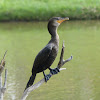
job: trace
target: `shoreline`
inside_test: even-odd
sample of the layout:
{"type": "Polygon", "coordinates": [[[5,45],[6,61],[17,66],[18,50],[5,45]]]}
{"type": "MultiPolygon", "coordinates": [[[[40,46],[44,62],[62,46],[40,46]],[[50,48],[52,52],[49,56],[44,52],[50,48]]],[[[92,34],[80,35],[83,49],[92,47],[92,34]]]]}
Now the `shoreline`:
{"type": "Polygon", "coordinates": [[[11,21],[46,21],[50,19],[52,17],[58,16],[61,17],[69,17],[71,21],[72,20],[96,20],[100,19],[100,0],[96,1],[96,0],[93,1],[89,0],[73,0],[66,2],[66,0],[62,0],[58,2],[57,0],[53,0],[51,3],[51,0],[40,0],[34,1],[36,0],[31,0],[31,3],[30,0],[13,0],[15,1],[11,0],[1,0],[0,5],[0,22],[11,21]]]}

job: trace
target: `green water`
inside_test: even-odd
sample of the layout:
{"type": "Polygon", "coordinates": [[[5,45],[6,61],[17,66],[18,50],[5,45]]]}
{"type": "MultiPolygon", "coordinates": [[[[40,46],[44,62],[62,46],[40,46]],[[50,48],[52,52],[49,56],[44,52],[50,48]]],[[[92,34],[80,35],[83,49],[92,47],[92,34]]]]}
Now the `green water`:
{"type": "MultiPolygon", "coordinates": [[[[69,21],[63,23],[59,26],[58,31],[60,38],[60,43],[59,52],[57,58],[52,66],[52,67],[56,67],[57,63],[58,63],[59,59],[60,52],[63,39],[65,42],[65,47],[66,45],[64,56],[65,59],[69,58],[72,53],[73,57],[73,60],[67,63],[62,67],[67,67],[67,70],[62,71],[57,75],[53,76],[45,85],[45,83],[40,87],[34,91],[28,96],[27,100],[100,100],[100,21],[69,21]]],[[[50,39],[50,36],[46,28],[47,26],[47,22],[22,22],[14,23],[16,22],[13,22],[9,23],[0,23],[0,59],[2,59],[3,55],[6,50],[8,50],[6,58],[6,67],[8,70],[7,90],[4,96],[4,100],[20,100],[21,96],[23,92],[27,82],[31,74],[31,71],[34,59],[37,54],[47,43],[50,39]]],[[[39,73],[36,78],[35,83],[39,81],[39,80],[43,78],[43,74],[39,73]]],[[[48,71],[45,72],[48,73],[48,71]]]]}

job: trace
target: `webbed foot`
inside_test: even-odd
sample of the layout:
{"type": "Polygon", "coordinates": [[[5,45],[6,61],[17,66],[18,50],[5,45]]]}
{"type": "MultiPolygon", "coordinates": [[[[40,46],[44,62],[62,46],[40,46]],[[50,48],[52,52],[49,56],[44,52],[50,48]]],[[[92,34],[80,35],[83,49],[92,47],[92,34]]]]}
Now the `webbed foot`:
{"type": "Polygon", "coordinates": [[[49,74],[45,76],[45,82],[46,82],[50,79],[51,75],[49,74]]]}
{"type": "Polygon", "coordinates": [[[51,75],[50,74],[46,75],[45,74],[43,70],[44,79],[45,77],[45,82],[46,82],[50,79],[51,75]]]}
{"type": "Polygon", "coordinates": [[[53,69],[49,68],[49,69],[52,74],[52,75],[57,74],[59,73],[57,72],[60,72],[59,68],[55,68],[53,69]]]}

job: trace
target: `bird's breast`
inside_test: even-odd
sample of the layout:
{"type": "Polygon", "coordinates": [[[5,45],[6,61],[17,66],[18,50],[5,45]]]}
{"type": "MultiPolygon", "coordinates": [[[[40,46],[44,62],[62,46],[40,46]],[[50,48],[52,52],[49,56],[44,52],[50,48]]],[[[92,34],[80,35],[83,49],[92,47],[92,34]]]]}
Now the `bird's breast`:
{"type": "Polygon", "coordinates": [[[47,60],[46,67],[49,68],[51,66],[55,59],[57,55],[58,51],[58,47],[53,47],[51,52],[47,60]]]}

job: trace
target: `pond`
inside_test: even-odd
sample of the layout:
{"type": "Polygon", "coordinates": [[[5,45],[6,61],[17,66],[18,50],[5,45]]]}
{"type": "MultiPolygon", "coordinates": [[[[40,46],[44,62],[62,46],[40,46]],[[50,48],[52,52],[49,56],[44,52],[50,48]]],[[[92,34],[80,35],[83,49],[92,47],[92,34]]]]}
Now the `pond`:
{"type": "MultiPolygon", "coordinates": [[[[52,66],[52,68],[56,67],[59,60],[60,53],[63,40],[65,41],[65,49],[64,58],[66,59],[73,55],[73,60],[67,63],[62,67],[67,68],[67,70],[62,71],[57,75],[53,76],[48,82],[44,84],[34,91],[28,96],[27,100],[58,100],[99,100],[100,98],[100,45],[100,21],[96,20],[98,21],[68,21],[61,24],[58,29],[58,33],[60,38],[59,50],[58,55],[55,61],[52,66]]],[[[7,49],[8,51],[6,57],[6,67],[8,70],[7,90],[4,96],[4,100],[20,100],[20,99],[31,74],[31,71],[35,57],[40,50],[47,44],[50,39],[50,36],[47,30],[47,22],[6,22],[4,23],[0,23],[0,59],[2,59],[3,55],[7,49]]],[[[36,78],[35,83],[37,82],[43,78],[43,73],[39,73],[36,78]]],[[[49,73],[48,69],[45,74],[49,73]]],[[[4,77],[4,72],[3,75],[4,77]]]]}

